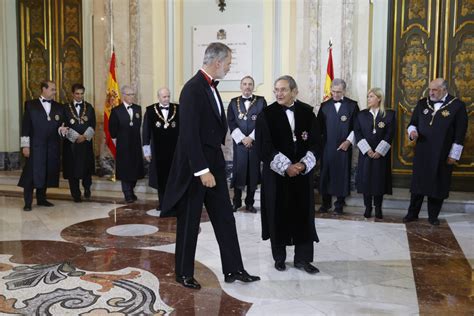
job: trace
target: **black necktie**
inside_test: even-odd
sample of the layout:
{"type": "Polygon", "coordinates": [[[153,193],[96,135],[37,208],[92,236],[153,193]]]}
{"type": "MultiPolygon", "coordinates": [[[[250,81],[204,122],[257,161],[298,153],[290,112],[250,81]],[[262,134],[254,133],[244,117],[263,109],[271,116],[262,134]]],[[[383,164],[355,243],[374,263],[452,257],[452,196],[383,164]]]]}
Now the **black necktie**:
{"type": "Polygon", "coordinates": [[[51,100],[42,99],[42,102],[51,103],[51,100]]]}

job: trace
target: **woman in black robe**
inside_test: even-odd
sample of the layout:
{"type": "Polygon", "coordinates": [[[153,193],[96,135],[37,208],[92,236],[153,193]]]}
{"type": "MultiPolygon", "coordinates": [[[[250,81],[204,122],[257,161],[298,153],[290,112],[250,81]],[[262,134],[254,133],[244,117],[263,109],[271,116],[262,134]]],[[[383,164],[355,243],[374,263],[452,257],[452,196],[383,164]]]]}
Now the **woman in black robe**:
{"type": "Polygon", "coordinates": [[[385,110],[384,105],[384,96],[383,91],[379,88],[373,88],[368,91],[367,100],[368,108],[359,112],[354,124],[354,130],[357,143],[359,150],[359,155],[356,179],[356,185],[358,193],[363,193],[365,209],[364,217],[370,218],[372,213],[372,201],[375,206],[375,216],[378,220],[383,218],[382,211],[383,194],[392,194],[391,163],[391,159],[390,150],[395,128],[395,112],[392,110],[385,110]]]}

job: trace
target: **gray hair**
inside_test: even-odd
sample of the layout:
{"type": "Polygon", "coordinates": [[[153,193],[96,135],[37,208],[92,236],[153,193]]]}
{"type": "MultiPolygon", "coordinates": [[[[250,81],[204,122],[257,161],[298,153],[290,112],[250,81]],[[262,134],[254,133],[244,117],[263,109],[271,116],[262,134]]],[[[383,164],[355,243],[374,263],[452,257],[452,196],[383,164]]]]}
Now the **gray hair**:
{"type": "Polygon", "coordinates": [[[253,77],[249,75],[247,75],[243,77],[240,82],[240,83],[244,82],[242,81],[246,79],[251,79],[254,85],[255,85],[255,81],[253,77]]]}
{"type": "Polygon", "coordinates": [[[160,96],[160,92],[164,90],[168,91],[170,94],[170,89],[167,87],[162,87],[157,90],[157,94],[158,98],[160,96]]]}
{"type": "Polygon", "coordinates": [[[122,86],[120,91],[122,95],[124,94],[128,94],[124,92],[129,91],[135,92],[133,88],[130,86],[128,85],[124,85],[122,86]]]}
{"type": "Polygon", "coordinates": [[[331,86],[331,87],[338,86],[342,86],[343,90],[346,90],[346,83],[343,79],[339,78],[336,78],[332,81],[331,86]]]}
{"type": "Polygon", "coordinates": [[[274,85],[275,86],[278,81],[284,80],[288,82],[289,83],[289,87],[292,92],[294,89],[298,89],[297,84],[293,77],[292,77],[289,75],[284,75],[279,77],[275,80],[274,85]]]}
{"type": "Polygon", "coordinates": [[[208,65],[212,63],[214,60],[223,61],[232,51],[228,46],[222,43],[218,42],[214,42],[209,44],[205,51],[203,62],[204,65],[208,65]]]}
{"type": "Polygon", "coordinates": [[[440,86],[447,91],[448,89],[448,83],[444,78],[440,78],[442,81],[440,86]]]}

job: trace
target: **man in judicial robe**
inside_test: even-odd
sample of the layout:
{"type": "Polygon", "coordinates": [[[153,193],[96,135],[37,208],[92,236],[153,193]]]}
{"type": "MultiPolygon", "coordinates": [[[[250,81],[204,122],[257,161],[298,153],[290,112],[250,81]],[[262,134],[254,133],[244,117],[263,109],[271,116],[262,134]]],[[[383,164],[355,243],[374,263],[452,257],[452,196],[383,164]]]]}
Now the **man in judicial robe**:
{"type": "Polygon", "coordinates": [[[176,281],[186,287],[196,289],[202,287],[194,277],[194,261],[202,207],[204,202],[218,242],[225,282],[230,283],[236,280],[243,282],[259,281],[259,277],[249,275],[244,269],[237,234],[236,226],[226,180],[225,161],[221,147],[224,143],[228,127],[222,101],[218,91],[216,79],[223,79],[230,68],[232,53],[229,47],[221,43],[210,43],[206,49],[202,68],[183,87],[179,101],[180,120],[178,141],[170,173],[174,176],[169,178],[162,207],[161,217],[177,216],[177,232],[176,236],[175,265],[176,281]]]}
{"type": "MultiPolygon", "coordinates": [[[[179,129],[179,120],[178,105],[170,102],[170,90],[165,87],[158,90],[158,102],[147,107],[144,117],[142,136],[143,142],[143,150],[145,158],[150,163],[149,168],[149,185],[158,190],[158,195],[159,203],[162,203],[167,182],[177,141],[179,129]]],[[[159,204],[156,210],[160,210],[159,204]]]]}
{"type": "Polygon", "coordinates": [[[286,246],[295,245],[294,266],[311,274],[319,272],[317,268],[311,264],[314,254],[313,243],[319,241],[316,231],[315,221],[313,181],[313,173],[320,150],[320,132],[314,112],[312,107],[295,99],[298,91],[295,80],[290,76],[282,76],[275,81],[274,91],[277,101],[265,108],[258,116],[256,130],[256,145],[258,149],[258,155],[263,162],[262,179],[262,197],[261,204],[262,236],[263,240],[270,239],[275,268],[279,271],[286,271],[286,246]]]}
{"type": "Polygon", "coordinates": [[[76,202],[81,202],[81,191],[79,186],[79,182],[82,178],[82,185],[84,189],[84,197],[88,199],[91,195],[92,174],[95,172],[95,161],[93,149],[93,137],[95,132],[96,120],[94,107],[89,103],[84,101],[84,95],[85,89],[83,85],[75,83],[72,87],[72,101],[64,105],[66,125],[69,129],[67,136],[63,143],[63,177],[68,180],[72,198],[76,202]]]}
{"type": "Polygon", "coordinates": [[[141,106],[133,103],[135,92],[130,86],[123,86],[121,90],[123,102],[112,109],[109,120],[109,132],[116,146],[116,179],[121,180],[121,185],[126,203],[132,203],[138,199],[134,192],[137,180],[144,178],[143,156],[141,142],[141,106]]]}
{"type": "Polygon", "coordinates": [[[233,172],[230,186],[234,189],[233,206],[236,212],[242,205],[242,192],[245,186],[247,186],[246,198],[245,199],[246,210],[255,214],[254,201],[255,192],[260,181],[260,164],[254,144],[256,120],[258,115],[267,104],[263,96],[252,95],[255,86],[254,79],[250,76],[246,76],[241,79],[240,86],[243,95],[235,98],[230,101],[227,112],[227,118],[229,127],[233,141],[233,172]]]}
{"type": "Polygon", "coordinates": [[[37,205],[41,206],[52,207],[54,205],[46,199],[46,193],[47,187],[59,187],[60,159],[60,147],[61,135],[64,136],[67,132],[68,128],[64,126],[64,110],[63,106],[53,100],[56,93],[56,86],[54,82],[50,81],[45,81],[40,84],[41,88],[41,96],[37,99],[30,100],[25,102],[21,133],[21,143],[22,153],[26,159],[24,167],[19,181],[18,186],[23,187],[25,204],[24,211],[32,211],[33,188],[36,192],[37,205]]]}
{"type": "Polygon", "coordinates": [[[428,196],[428,221],[433,225],[440,225],[438,218],[444,199],[448,198],[450,188],[452,171],[455,162],[459,160],[462,154],[464,138],[467,130],[468,118],[465,104],[455,96],[449,95],[447,82],[442,77],[432,81],[429,85],[429,98],[424,98],[419,101],[414,109],[408,129],[409,138],[416,142],[411,185],[411,198],[408,213],[404,218],[404,222],[417,221],[424,197],[428,196]]]}
{"type": "Polygon", "coordinates": [[[332,200],[332,196],[336,196],[336,200],[334,204],[334,212],[337,214],[342,214],[346,196],[350,194],[352,147],[355,143],[353,128],[355,118],[359,110],[357,102],[346,97],[345,94],[346,84],[344,80],[337,78],[332,81],[331,90],[332,98],[322,103],[317,117],[322,130],[324,148],[321,162],[320,185],[320,193],[322,197],[322,204],[319,210],[322,213],[326,213],[331,208],[332,200]]]}

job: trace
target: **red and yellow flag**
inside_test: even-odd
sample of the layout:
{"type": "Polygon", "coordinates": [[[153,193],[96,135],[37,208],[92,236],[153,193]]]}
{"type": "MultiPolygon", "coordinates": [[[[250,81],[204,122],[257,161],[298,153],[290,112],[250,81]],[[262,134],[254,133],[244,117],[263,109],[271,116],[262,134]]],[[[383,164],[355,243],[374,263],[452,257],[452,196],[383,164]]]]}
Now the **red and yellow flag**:
{"type": "Polygon", "coordinates": [[[112,108],[119,105],[121,101],[119,88],[118,83],[116,78],[115,67],[115,53],[113,52],[111,57],[110,64],[109,72],[107,80],[107,87],[105,104],[104,109],[104,129],[106,140],[107,147],[108,147],[115,159],[116,153],[116,148],[113,142],[109,132],[109,119],[112,108]]]}
{"type": "Polygon", "coordinates": [[[329,49],[329,54],[327,67],[327,71],[324,88],[324,92],[323,101],[325,101],[331,98],[331,84],[334,78],[334,72],[332,56],[332,50],[331,43],[329,49]]]}

